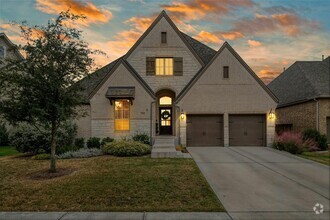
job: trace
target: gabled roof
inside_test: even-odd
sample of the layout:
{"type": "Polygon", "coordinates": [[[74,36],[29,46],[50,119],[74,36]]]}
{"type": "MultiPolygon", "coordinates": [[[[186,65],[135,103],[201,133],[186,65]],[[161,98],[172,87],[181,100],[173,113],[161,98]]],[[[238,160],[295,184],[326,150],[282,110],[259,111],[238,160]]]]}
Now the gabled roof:
{"type": "Polygon", "coordinates": [[[282,107],[311,100],[317,98],[330,98],[330,57],[328,57],[322,61],[297,61],[275,79],[267,85],[279,99],[279,106],[277,107],[282,107]]]}
{"type": "Polygon", "coordinates": [[[241,64],[251,75],[267,93],[272,97],[275,102],[279,102],[276,96],[272,93],[262,81],[237,53],[229,44],[228,42],[224,42],[224,43],[218,51],[212,58],[208,63],[207,65],[202,68],[201,69],[191,80],[186,86],[179,94],[176,100],[177,104],[183,97],[193,86],[204,73],[208,68],[217,58],[222,52],[226,47],[241,64]]]}
{"type": "Polygon", "coordinates": [[[7,43],[8,44],[10,45],[10,49],[13,49],[18,58],[23,59],[24,59],[23,55],[20,53],[16,45],[13,43],[12,42],[7,36],[5,33],[0,33],[0,37],[4,39],[7,43]]]}
{"type": "Polygon", "coordinates": [[[192,53],[202,66],[206,65],[205,64],[201,58],[187,41],[186,39],[179,30],[173,22],[169,17],[165,11],[163,10],[148,28],[142,35],[138,40],[130,49],[126,54],[125,56],[124,56],[126,60],[136,48],[150,32],[162,18],[165,18],[167,21],[178,35],[192,53]]]}
{"type": "Polygon", "coordinates": [[[121,64],[123,64],[126,68],[134,77],[146,90],[150,95],[153,98],[155,98],[155,95],[153,91],[132,67],[130,64],[121,57],[106,66],[102,68],[78,82],[78,83],[82,83],[84,84],[80,84],[83,88],[85,87],[84,91],[87,91],[82,93],[83,97],[84,103],[89,103],[89,101],[113,73],[120,65],[121,64]],[[93,82],[90,85],[89,82],[93,82]]]}

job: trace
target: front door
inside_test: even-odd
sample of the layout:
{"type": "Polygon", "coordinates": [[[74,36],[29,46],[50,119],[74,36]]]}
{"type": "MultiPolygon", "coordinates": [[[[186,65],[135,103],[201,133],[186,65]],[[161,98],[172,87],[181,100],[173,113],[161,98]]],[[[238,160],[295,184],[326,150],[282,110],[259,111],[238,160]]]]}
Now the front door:
{"type": "Polygon", "coordinates": [[[160,135],[172,135],[172,108],[170,107],[161,107],[159,108],[159,112],[160,120],[159,118],[160,124],[160,135]]]}

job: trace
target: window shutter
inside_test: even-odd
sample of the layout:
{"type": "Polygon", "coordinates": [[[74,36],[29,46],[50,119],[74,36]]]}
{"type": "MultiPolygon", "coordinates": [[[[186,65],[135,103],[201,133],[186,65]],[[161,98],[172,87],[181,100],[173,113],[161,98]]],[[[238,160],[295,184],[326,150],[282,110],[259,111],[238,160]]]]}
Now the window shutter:
{"type": "Polygon", "coordinates": [[[229,78],[229,67],[228,66],[224,66],[223,69],[223,78],[229,78]]]}
{"type": "Polygon", "coordinates": [[[181,57],[174,57],[174,75],[177,76],[182,76],[183,74],[183,58],[181,57]]]}
{"type": "Polygon", "coordinates": [[[146,75],[155,75],[155,57],[146,57],[146,75]]]}

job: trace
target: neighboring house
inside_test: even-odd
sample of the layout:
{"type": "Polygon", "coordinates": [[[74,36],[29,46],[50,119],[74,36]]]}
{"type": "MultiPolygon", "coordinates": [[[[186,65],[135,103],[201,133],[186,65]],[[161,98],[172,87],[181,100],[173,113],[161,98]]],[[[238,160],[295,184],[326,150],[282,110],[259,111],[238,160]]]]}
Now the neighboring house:
{"type": "Polygon", "coordinates": [[[277,97],[279,100],[279,104],[276,110],[276,127],[277,131],[289,130],[302,131],[309,128],[316,129],[323,134],[327,134],[328,141],[330,138],[330,57],[328,57],[322,61],[297,61],[269,84],[268,86],[277,97]]]}
{"type": "Polygon", "coordinates": [[[216,51],[179,31],[167,14],[163,11],[128,52],[123,56],[80,81],[85,88],[83,95],[85,102],[83,107],[89,115],[78,120],[78,136],[88,138],[93,136],[118,138],[131,136],[137,133],[146,133],[151,136],[154,147],[163,146],[169,146],[173,147],[178,144],[190,146],[268,146],[272,144],[275,131],[275,121],[269,117],[269,113],[277,107],[277,99],[230,45],[226,42],[216,51]]]}
{"type": "Polygon", "coordinates": [[[22,55],[18,50],[16,45],[12,43],[5,33],[0,33],[0,68],[5,66],[6,64],[6,59],[24,59],[22,55]]]}

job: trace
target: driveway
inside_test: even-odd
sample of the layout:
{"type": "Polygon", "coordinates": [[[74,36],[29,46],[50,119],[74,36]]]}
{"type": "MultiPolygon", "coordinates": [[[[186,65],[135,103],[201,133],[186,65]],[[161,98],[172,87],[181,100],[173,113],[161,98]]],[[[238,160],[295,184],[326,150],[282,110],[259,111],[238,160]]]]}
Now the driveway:
{"type": "Polygon", "coordinates": [[[188,150],[211,186],[231,217],[237,219],[329,219],[329,167],[315,162],[303,159],[287,153],[264,147],[189,147],[188,150]],[[324,213],[316,215],[313,209],[316,203],[322,204],[324,208],[324,213]]]}

